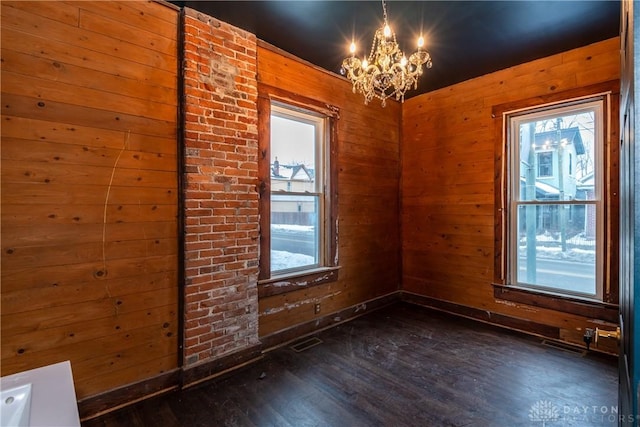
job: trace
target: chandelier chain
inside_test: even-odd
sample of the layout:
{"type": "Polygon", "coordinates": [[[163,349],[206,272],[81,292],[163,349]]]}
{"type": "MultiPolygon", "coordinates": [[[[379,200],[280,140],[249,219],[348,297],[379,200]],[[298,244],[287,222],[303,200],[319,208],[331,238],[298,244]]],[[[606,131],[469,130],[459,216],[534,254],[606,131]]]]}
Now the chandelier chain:
{"type": "Polygon", "coordinates": [[[383,14],[384,24],[387,25],[388,25],[388,21],[386,5],[385,0],[381,0],[383,9],[383,14]]]}

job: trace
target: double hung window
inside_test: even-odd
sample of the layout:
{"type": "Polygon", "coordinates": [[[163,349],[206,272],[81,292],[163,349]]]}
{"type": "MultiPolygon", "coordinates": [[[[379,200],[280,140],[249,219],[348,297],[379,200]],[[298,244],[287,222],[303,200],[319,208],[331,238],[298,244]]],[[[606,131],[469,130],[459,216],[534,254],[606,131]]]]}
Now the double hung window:
{"type": "Polygon", "coordinates": [[[325,196],[325,179],[327,119],[317,114],[290,108],[281,104],[272,104],[270,125],[270,202],[270,268],[272,276],[321,267],[325,264],[326,227],[325,215],[327,202],[325,196]]]}
{"type": "Polygon", "coordinates": [[[337,109],[315,101],[268,87],[264,87],[259,100],[259,144],[260,216],[260,253],[259,296],[269,296],[331,281],[337,280],[337,173],[335,167],[337,152],[336,129],[337,109]]]}
{"type": "Polygon", "coordinates": [[[604,209],[603,205],[604,101],[600,98],[592,98],[543,108],[521,111],[507,116],[508,148],[507,263],[508,282],[512,285],[557,294],[597,300],[603,300],[604,209]]]}

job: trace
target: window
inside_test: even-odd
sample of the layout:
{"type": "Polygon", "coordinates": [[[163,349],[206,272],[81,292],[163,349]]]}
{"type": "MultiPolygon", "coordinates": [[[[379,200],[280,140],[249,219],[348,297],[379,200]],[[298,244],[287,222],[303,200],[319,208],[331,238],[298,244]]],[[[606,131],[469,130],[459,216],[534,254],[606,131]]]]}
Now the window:
{"type": "Polygon", "coordinates": [[[538,177],[553,177],[553,172],[552,168],[553,164],[553,153],[549,151],[545,152],[537,152],[538,170],[538,177]]]}
{"type": "Polygon", "coordinates": [[[603,207],[604,99],[597,98],[544,108],[521,111],[507,116],[508,150],[507,260],[508,282],[513,286],[538,290],[555,294],[598,300],[603,300],[603,259],[604,247],[603,207]]]}
{"type": "Polygon", "coordinates": [[[337,145],[335,138],[336,110],[297,96],[294,102],[287,96],[282,100],[279,89],[277,94],[263,92],[259,100],[259,142],[261,155],[259,159],[260,201],[260,259],[259,296],[268,296],[337,279],[337,174],[334,167],[337,145]]]}
{"type": "Polygon", "coordinates": [[[572,176],[573,176],[573,154],[571,153],[569,153],[569,167],[568,165],[569,171],[569,175],[572,176]]]}

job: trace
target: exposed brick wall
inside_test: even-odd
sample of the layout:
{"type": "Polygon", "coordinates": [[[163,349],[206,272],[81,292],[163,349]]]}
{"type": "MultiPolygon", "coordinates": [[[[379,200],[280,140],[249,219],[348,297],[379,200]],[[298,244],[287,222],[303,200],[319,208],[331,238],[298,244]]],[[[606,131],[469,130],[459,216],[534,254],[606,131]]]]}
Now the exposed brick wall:
{"type": "Polygon", "coordinates": [[[256,37],[252,34],[187,8],[185,12],[184,66],[185,82],[185,268],[185,362],[187,366],[213,359],[258,343],[257,277],[258,273],[258,195],[256,191],[258,146],[257,141],[257,124],[256,37]]]}

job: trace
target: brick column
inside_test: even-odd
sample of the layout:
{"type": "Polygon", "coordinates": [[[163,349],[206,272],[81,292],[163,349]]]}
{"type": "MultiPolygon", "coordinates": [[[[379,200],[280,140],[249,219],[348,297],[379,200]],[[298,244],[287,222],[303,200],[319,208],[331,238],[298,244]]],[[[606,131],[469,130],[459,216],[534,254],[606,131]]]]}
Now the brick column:
{"type": "Polygon", "coordinates": [[[256,191],[258,146],[257,139],[257,91],[256,36],[194,10],[185,8],[184,64],[185,86],[185,228],[185,366],[212,360],[258,344],[258,309],[257,286],[258,264],[258,195],[256,191]]]}

